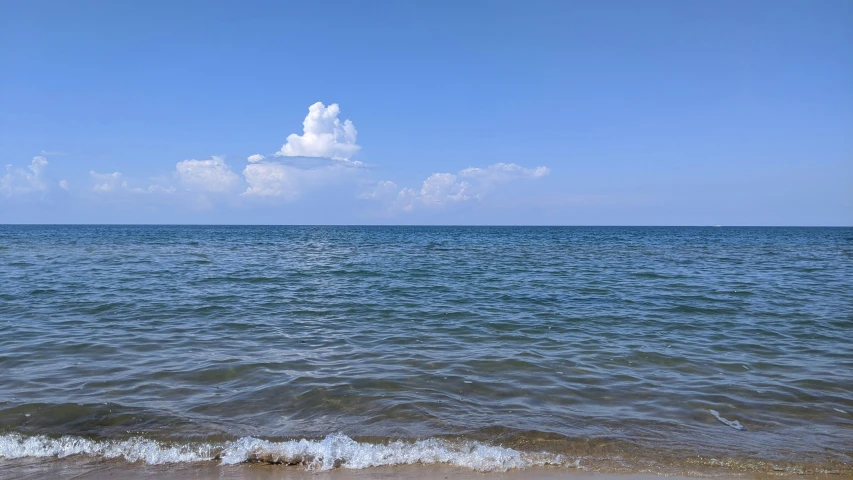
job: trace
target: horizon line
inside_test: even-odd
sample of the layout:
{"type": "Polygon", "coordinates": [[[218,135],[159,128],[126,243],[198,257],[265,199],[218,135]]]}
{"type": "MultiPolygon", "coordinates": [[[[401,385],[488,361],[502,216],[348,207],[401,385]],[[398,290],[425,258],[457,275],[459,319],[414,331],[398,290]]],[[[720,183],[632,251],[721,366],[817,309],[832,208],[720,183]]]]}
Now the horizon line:
{"type": "Polygon", "coordinates": [[[756,225],[734,224],[730,225],[720,224],[662,224],[658,225],[646,224],[550,224],[293,224],[259,223],[251,224],[229,223],[93,223],[0,223],[2,227],[11,226],[164,226],[187,227],[193,226],[216,227],[369,227],[511,227],[556,228],[853,228],[853,224],[849,225],[756,225]]]}

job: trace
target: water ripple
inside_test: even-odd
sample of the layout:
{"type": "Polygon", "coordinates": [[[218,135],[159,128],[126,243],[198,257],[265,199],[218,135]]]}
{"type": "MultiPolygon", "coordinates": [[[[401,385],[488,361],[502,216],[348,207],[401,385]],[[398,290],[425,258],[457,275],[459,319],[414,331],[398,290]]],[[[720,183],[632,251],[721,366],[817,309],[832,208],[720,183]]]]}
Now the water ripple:
{"type": "Polygon", "coordinates": [[[412,439],[454,435],[490,444],[509,439],[520,447],[567,451],[578,442],[626,442],[638,451],[674,452],[676,444],[692,451],[765,459],[801,458],[850,463],[853,424],[853,344],[853,258],[849,253],[851,229],[553,228],[332,227],[0,226],[0,430],[18,435],[83,435],[125,442],[132,431],[156,441],[258,438],[320,438],[339,432],[356,437],[412,439]],[[719,417],[742,426],[737,431],[719,417]]]}

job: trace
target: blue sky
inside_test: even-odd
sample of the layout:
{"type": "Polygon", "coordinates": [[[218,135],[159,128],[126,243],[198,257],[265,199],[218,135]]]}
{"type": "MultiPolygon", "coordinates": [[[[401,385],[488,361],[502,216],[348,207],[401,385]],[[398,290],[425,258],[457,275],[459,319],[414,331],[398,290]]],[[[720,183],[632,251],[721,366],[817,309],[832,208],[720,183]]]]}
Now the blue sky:
{"type": "Polygon", "coordinates": [[[853,1],[630,1],[561,1],[372,2],[214,2],[12,1],[0,3],[0,123],[0,223],[529,224],[610,225],[853,225],[853,1]]]}

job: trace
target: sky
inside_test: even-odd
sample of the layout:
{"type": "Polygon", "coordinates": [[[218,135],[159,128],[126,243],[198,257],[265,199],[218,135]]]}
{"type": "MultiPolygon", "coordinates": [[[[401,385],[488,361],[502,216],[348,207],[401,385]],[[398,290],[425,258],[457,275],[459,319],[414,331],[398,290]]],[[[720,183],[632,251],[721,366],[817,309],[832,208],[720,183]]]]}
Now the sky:
{"type": "Polygon", "coordinates": [[[9,0],[0,7],[0,223],[702,225],[853,225],[853,3],[847,0],[685,1],[338,1],[316,2],[211,1],[151,2],[9,0]]]}

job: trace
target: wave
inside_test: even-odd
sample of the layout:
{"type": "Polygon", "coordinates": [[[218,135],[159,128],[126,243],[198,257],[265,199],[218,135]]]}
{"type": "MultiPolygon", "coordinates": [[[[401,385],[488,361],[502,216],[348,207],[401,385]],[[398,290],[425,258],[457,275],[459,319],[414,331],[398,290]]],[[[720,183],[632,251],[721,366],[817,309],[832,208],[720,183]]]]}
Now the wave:
{"type": "Polygon", "coordinates": [[[0,458],[53,457],[59,458],[81,455],[111,459],[122,458],[129,462],[142,462],[148,464],[188,463],[218,460],[223,465],[256,462],[305,466],[312,470],[322,471],[337,468],[361,469],[370,467],[419,464],[442,464],[482,471],[503,471],[546,465],[578,467],[580,463],[557,454],[524,452],[474,441],[452,441],[433,438],[411,442],[397,441],[381,444],[360,442],[342,434],[329,435],[322,440],[308,440],[270,441],[249,437],[219,444],[203,443],[172,444],[139,437],[123,440],[94,440],[73,436],[54,438],[43,436],[23,436],[19,434],[0,435],[0,458]]]}
{"type": "Polygon", "coordinates": [[[116,459],[132,463],[154,465],[185,465],[262,463],[297,466],[313,471],[413,465],[437,465],[465,468],[482,472],[520,470],[535,467],[573,468],[587,472],[616,473],[653,473],[661,475],[719,476],[730,477],[734,474],[810,475],[831,474],[853,479],[853,466],[850,452],[838,452],[832,458],[801,454],[799,459],[786,459],[733,455],[722,452],[699,454],[697,450],[653,449],[622,444],[610,449],[602,449],[603,444],[583,442],[567,449],[560,454],[543,451],[522,451],[472,440],[435,438],[415,441],[400,440],[374,443],[357,441],[343,434],[330,435],[321,440],[308,439],[277,441],[248,437],[215,443],[191,442],[181,443],[138,437],[120,440],[95,440],[77,436],[50,437],[42,435],[27,436],[16,433],[0,435],[0,467],[3,460],[46,458],[116,459]]]}

